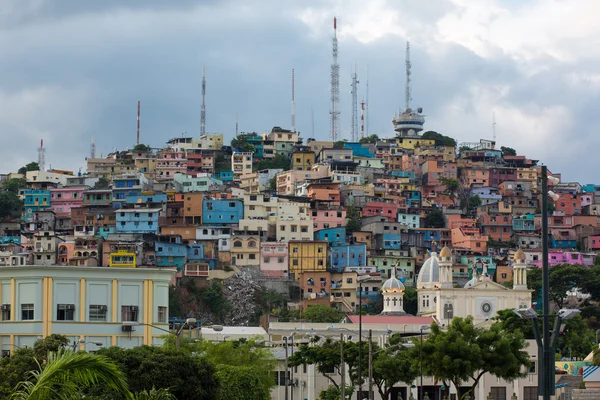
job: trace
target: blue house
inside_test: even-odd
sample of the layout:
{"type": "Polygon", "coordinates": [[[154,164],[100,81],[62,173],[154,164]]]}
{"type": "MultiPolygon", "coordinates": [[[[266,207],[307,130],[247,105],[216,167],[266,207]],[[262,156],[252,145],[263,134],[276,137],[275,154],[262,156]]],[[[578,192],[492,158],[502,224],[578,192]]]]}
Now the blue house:
{"type": "Polygon", "coordinates": [[[234,175],[233,171],[222,171],[218,173],[213,175],[214,178],[219,180],[223,182],[232,182],[234,177],[234,175]]]}
{"type": "Polygon", "coordinates": [[[353,156],[371,158],[375,158],[375,146],[371,146],[364,144],[356,142],[344,142],[344,149],[352,149],[353,156]]]}
{"type": "Polygon", "coordinates": [[[567,229],[551,229],[550,238],[550,247],[560,249],[569,249],[577,247],[577,242],[575,234],[573,230],[567,229]]]}
{"type": "Polygon", "coordinates": [[[254,147],[255,151],[254,152],[254,158],[258,157],[260,158],[264,157],[264,146],[263,137],[257,134],[253,133],[249,134],[246,134],[245,136],[249,144],[250,144],[254,147]]]}
{"type": "Polygon", "coordinates": [[[461,264],[468,265],[468,276],[470,280],[472,277],[473,267],[475,266],[478,274],[482,274],[485,266],[487,270],[488,275],[493,277],[495,275],[497,266],[494,257],[490,256],[475,256],[471,257],[463,256],[459,259],[461,264]]]}
{"type": "Polygon", "coordinates": [[[346,233],[346,227],[334,227],[332,228],[328,228],[315,231],[313,235],[314,236],[314,240],[319,241],[325,241],[329,242],[329,244],[333,245],[337,245],[345,243],[346,233]]]}
{"type": "Polygon", "coordinates": [[[50,190],[23,190],[22,193],[24,197],[24,212],[23,216],[26,221],[30,221],[33,217],[34,213],[38,211],[42,211],[50,207],[50,190]]]}
{"type": "Polygon", "coordinates": [[[535,214],[527,214],[525,215],[517,216],[513,217],[512,222],[512,228],[514,232],[533,232],[535,229],[535,214]]]}
{"type": "Polygon", "coordinates": [[[127,196],[137,195],[141,195],[143,185],[148,183],[143,174],[129,174],[127,175],[118,176],[113,178],[113,183],[112,187],[113,193],[112,199],[114,208],[120,208],[121,204],[126,201],[127,196]]]}
{"type": "Polygon", "coordinates": [[[163,193],[158,194],[146,195],[139,194],[131,195],[127,195],[125,200],[126,204],[131,205],[139,205],[143,204],[146,207],[150,207],[154,208],[161,207],[161,205],[167,203],[167,195],[163,193]]]}
{"type": "Polygon", "coordinates": [[[402,242],[401,238],[399,234],[383,234],[383,249],[386,250],[400,250],[401,248],[402,242]]]}
{"type": "Polygon", "coordinates": [[[155,242],[156,267],[176,267],[178,271],[183,268],[186,262],[187,246],[179,241],[179,243],[175,242],[155,242]]]}
{"type": "Polygon", "coordinates": [[[421,208],[422,203],[421,200],[421,192],[419,191],[405,191],[406,201],[406,205],[410,208],[421,208]]]}
{"type": "Polygon", "coordinates": [[[240,219],[243,219],[244,215],[244,204],[242,200],[238,199],[218,199],[204,198],[202,204],[202,223],[211,225],[218,224],[238,224],[240,219]]]}
{"type": "Polygon", "coordinates": [[[157,234],[159,231],[158,221],[161,210],[159,207],[154,209],[124,209],[116,211],[116,233],[150,233],[157,234]]]}
{"type": "Polygon", "coordinates": [[[188,244],[187,251],[187,257],[188,261],[196,261],[204,259],[204,248],[203,244],[195,243],[193,244],[188,244]]]}
{"type": "Polygon", "coordinates": [[[331,265],[332,271],[341,272],[347,267],[353,267],[366,266],[366,244],[362,243],[358,243],[356,244],[345,244],[334,246],[330,249],[331,265]]]}

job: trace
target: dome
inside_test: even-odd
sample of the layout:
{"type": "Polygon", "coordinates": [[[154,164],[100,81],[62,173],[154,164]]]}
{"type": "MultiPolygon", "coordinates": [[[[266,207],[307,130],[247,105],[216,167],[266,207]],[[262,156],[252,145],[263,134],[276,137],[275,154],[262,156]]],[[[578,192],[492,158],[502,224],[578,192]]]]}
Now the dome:
{"type": "Polygon", "coordinates": [[[405,287],[402,282],[393,276],[385,282],[380,290],[384,293],[399,293],[404,291],[405,287]]]}
{"type": "Polygon", "coordinates": [[[435,252],[433,252],[430,258],[425,261],[420,270],[417,281],[417,286],[420,286],[428,284],[435,284],[439,283],[439,261],[435,252]]]}
{"type": "Polygon", "coordinates": [[[514,261],[523,261],[526,259],[525,254],[522,249],[518,249],[514,256],[514,261]]]}
{"type": "Polygon", "coordinates": [[[451,251],[447,246],[444,246],[440,253],[440,257],[448,258],[452,256],[451,251]]]}

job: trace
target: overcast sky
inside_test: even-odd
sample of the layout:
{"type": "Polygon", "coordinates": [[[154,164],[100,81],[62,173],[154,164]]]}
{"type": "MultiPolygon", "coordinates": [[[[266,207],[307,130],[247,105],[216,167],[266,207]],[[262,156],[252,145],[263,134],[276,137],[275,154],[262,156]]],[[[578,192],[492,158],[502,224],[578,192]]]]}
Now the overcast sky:
{"type": "Polygon", "coordinates": [[[135,145],[137,101],[142,100],[141,141],[157,148],[176,135],[198,136],[202,67],[207,71],[207,132],[224,132],[227,142],[234,134],[237,114],[241,131],[267,132],[274,126],[290,128],[291,68],[296,70],[296,124],[304,139],[312,135],[311,113],[313,109],[315,139],[329,138],[329,75],[331,59],[332,18],[338,16],[342,136],[350,138],[351,110],[350,77],[356,63],[360,82],[359,100],[363,98],[369,70],[369,132],[385,137],[393,134],[391,119],[404,102],[404,60],[406,39],[411,41],[413,105],[422,107],[427,115],[426,127],[465,142],[492,138],[492,117],[495,112],[497,144],[513,147],[521,154],[545,162],[553,172],[563,172],[563,179],[600,184],[597,178],[600,118],[600,24],[596,23],[600,10],[599,0],[236,0],[114,0],[92,1],[70,0],[1,0],[0,5],[0,172],[14,171],[36,157],[40,139],[45,139],[47,167],[76,170],[83,166],[94,134],[98,155],[135,145]]]}

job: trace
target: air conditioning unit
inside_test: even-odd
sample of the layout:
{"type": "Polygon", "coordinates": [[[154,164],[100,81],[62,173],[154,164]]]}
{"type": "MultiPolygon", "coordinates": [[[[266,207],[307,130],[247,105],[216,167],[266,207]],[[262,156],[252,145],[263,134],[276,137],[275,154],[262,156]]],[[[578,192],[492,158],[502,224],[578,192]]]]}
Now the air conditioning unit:
{"type": "Polygon", "coordinates": [[[125,332],[133,332],[133,326],[131,325],[122,325],[122,331],[125,332]]]}
{"type": "Polygon", "coordinates": [[[139,307],[137,306],[131,306],[131,311],[139,311],[139,307]]]}
{"type": "Polygon", "coordinates": [[[67,310],[75,310],[75,305],[73,304],[67,304],[66,307],[67,310]]]}
{"type": "Polygon", "coordinates": [[[9,311],[10,309],[10,304],[3,304],[0,306],[0,310],[3,311],[9,311]]]}

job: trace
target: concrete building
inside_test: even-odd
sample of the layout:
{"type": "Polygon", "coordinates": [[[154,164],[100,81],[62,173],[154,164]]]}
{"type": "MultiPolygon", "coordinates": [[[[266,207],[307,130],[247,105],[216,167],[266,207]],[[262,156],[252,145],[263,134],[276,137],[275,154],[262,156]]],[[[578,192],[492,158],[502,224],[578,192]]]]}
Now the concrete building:
{"type": "Polygon", "coordinates": [[[152,233],[157,234],[159,231],[159,215],[163,209],[159,208],[153,208],[145,209],[139,208],[141,209],[121,209],[116,212],[116,233],[152,233]]]}
{"type": "Polygon", "coordinates": [[[3,355],[7,355],[16,347],[32,347],[35,342],[52,334],[66,335],[74,344],[83,339],[89,343],[79,345],[80,350],[95,351],[100,347],[90,342],[101,342],[103,347],[118,346],[128,348],[143,345],[161,345],[164,332],[149,326],[131,326],[137,323],[155,325],[168,330],[168,287],[173,271],[166,269],[132,269],[55,266],[33,267],[0,267],[0,297],[2,301],[2,313],[0,343],[3,355]]]}
{"type": "Polygon", "coordinates": [[[296,275],[296,279],[298,279],[298,273],[310,271],[325,271],[327,266],[327,242],[321,241],[289,241],[289,273],[292,273],[296,275]]]}
{"type": "Polygon", "coordinates": [[[258,267],[260,264],[260,239],[258,236],[248,235],[234,235],[231,240],[231,261],[233,265],[241,266],[258,267]]]}
{"type": "Polygon", "coordinates": [[[272,277],[288,277],[288,247],[285,243],[275,242],[262,242],[260,245],[260,270],[266,275],[272,277]]]}
{"type": "Polygon", "coordinates": [[[242,176],[248,174],[252,172],[253,158],[253,153],[249,152],[234,152],[231,157],[231,166],[234,176],[234,182],[239,182],[242,176]]]}
{"type": "Polygon", "coordinates": [[[220,199],[205,197],[203,198],[202,215],[202,220],[203,224],[238,224],[240,219],[243,219],[244,215],[244,204],[242,200],[236,199],[220,199]]]}
{"type": "Polygon", "coordinates": [[[55,212],[56,216],[60,218],[63,217],[71,217],[71,208],[76,208],[81,206],[83,201],[83,197],[82,195],[86,187],[81,186],[79,187],[68,187],[54,188],[50,189],[50,201],[51,205],[50,209],[55,212]]]}

